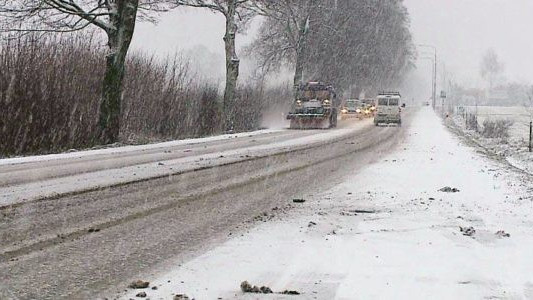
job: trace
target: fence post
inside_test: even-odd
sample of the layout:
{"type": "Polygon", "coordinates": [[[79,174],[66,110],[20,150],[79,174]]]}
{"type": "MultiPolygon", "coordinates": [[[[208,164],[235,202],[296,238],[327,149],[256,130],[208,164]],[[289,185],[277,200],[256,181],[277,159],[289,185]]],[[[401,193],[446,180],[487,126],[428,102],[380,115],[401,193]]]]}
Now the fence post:
{"type": "Polygon", "coordinates": [[[532,148],[531,141],[533,138],[533,121],[531,122],[529,122],[529,152],[531,152],[531,146],[532,148]]]}

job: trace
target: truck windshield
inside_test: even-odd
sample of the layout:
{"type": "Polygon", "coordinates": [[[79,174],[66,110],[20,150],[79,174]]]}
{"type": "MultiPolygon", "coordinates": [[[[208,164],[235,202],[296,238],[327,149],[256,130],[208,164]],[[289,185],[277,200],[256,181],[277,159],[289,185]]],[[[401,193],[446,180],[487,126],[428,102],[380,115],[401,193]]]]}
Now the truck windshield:
{"type": "Polygon", "coordinates": [[[392,106],[398,106],[399,102],[399,99],[397,98],[390,98],[389,100],[389,104],[387,105],[392,106]]]}
{"type": "Polygon", "coordinates": [[[302,100],[310,100],[314,99],[321,100],[330,99],[331,97],[330,92],[327,90],[305,90],[301,92],[300,93],[300,97],[298,97],[302,100]]]}
{"type": "Polygon", "coordinates": [[[389,105],[388,104],[388,100],[387,98],[383,98],[378,100],[378,105],[385,106],[389,105]]]}

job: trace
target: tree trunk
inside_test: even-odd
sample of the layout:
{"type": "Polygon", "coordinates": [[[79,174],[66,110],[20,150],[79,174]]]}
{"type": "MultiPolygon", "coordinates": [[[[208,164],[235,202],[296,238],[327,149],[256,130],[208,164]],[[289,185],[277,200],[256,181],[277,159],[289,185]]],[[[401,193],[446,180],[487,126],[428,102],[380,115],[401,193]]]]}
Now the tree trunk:
{"type": "Polygon", "coordinates": [[[225,35],[223,39],[225,43],[226,65],[226,80],[223,104],[223,112],[225,115],[225,122],[224,126],[226,130],[233,130],[233,116],[232,107],[235,101],[236,87],[239,74],[239,59],[236,54],[235,39],[237,29],[237,25],[235,21],[237,5],[237,0],[228,0],[228,7],[226,15],[226,28],[225,35]]]}
{"type": "Polygon", "coordinates": [[[309,15],[305,19],[301,20],[298,36],[297,46],[296,53],[295,72],[293,82],[295,89],[296,93],[296,87],[303,83],[303,73],[305,65],[305,52],[307,45],[307,38],[309,22],[309,15]]]}
{"type": "Polygon", "coordinates": [[[297,45],[296,53],[295,72],[293,82],[295,89],[295,97],[297,92],[296,87],[303,83],[304,76],[304,72],[307,56],[306,52],[308,45],[308,38],[311,20],[313,14],[318,7],[318,0],[307,0],[305,10],[305,17],[300,20],[297,45]]]}
{"type": "Polygon", "coordinates": [[[120,129],[121,106],[123,91],[123,81],[125,73],[125,63],[126,57],[132,38],[134,31],[139,0],[124,0],[116,2],[117,11],[109,17],[113,28],[107,31],[109,52],[106,56],[106,68],[103,81],[103,86],[101,98],[99,120],[99,142],[103,144],[113,143],[118,141],[120,129]]]}

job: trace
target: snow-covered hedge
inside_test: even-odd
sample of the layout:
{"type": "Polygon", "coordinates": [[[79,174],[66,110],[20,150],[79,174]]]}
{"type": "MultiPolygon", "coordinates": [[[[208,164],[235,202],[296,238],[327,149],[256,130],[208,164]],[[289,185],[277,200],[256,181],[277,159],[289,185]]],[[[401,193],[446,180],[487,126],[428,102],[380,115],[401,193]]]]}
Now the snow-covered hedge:
{"type": "Polygon", "coordinates": [[[507,140],[510,136],[510,129],[513,124],[513,121],[505,119],[484,119],[481,133],[483,137],[490,138],[497,138],[503,140],[507,140]]]}
{"type": "MultiPolygon", "coordinates": [[[[46,37],[27,36],[18,40],[10,40],[0,43],[0,156],[53,152],[74,148],[86,148],[94,145],[102,76],[104,69],[103,42],[93,36],[84,34],[46,37]]],[[[181,56],[160,60],[138,53],[130,53],[128,58],[122,107],[121,140],[125,142],[146,142],[215,134],[221,132],[221,92],[217,82],[208,82],[190,70],[189,66],[195,62],[181,56]]],[[[290,102],[291,91],[289,85],[276,89],[265,90],[249,85],[239,87],[238,96],[231,110],[236,132],[259,128],[262,110],[273,102],[290,102]]]]}

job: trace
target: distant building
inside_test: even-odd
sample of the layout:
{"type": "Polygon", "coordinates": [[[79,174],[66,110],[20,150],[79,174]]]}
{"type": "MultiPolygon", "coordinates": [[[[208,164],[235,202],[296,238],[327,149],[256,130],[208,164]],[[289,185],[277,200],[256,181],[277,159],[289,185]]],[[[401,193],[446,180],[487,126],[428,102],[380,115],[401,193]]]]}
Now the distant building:
{"type": "Polygon", "coordinates": [[[459,91],[457,91],[457,99],[458,97],[460,103],[457,104],[467,106],[472,106],[476,105],[476,103],[481,106],[481,103],[484,98],[484,92],[485,91],[477,89],[472,88],[468,89],[463,89],[459,91]]]}
{"type": "Polygon", "coordinates": [[[508,91],[506,88],[496,88],[491,91],[487,91],[485,101],[483,101],[483,105],[492,106],[502,106],[509,105],[511,102],[508,91]]]}
{"type": "Polygon", "coordinates": [[[476,97],[469,95],[463,95],[461,99],[461,105],[468,106],[474,106],[476,102],[476,97]]]}

